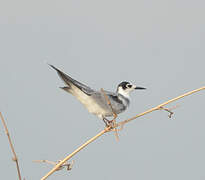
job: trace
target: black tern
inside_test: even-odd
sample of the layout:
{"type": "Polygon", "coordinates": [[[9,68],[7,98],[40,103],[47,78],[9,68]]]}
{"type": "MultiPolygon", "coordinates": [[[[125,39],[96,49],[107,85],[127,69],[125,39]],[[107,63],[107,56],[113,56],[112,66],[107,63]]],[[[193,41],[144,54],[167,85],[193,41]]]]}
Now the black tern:
{"type": "MultiPolygon", "coordinates": [[[[66,85],[65,87],[61,87],[61,90],[62,89],[76,97],[87,109],[90,113],[95,115],[101,119],[106,123],[106,126],[110,121],[106,118],[114,115],[111,108],[108,104],[106,99],[104,95],[101,91],[97,91],[92,89],[86,85],[81,83],[78,81],[72,78],[52,65],[49,64],[53,69],[57,71],[57,73],[66,85]]],[[[130,99],[129,95],[132,91],[137,89],[141,90],[147,88],[136,86],[126,81],[122,81],[117,87],[117,88],[116,92],[104,91],[107,96],[109,99],[114,112],[118,114],[125,111],[128,107],[130,103],[130,99]]]]}

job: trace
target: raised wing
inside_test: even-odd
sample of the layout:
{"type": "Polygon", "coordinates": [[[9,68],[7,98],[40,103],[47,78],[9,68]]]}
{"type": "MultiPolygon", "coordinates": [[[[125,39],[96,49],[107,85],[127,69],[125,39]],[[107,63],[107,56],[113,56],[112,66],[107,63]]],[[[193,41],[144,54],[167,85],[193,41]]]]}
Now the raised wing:
{"type": "Polygon", "coordinates": [[[68,88],[71,88],[71,83],[81,90],[86,94],[90,96],[91,95],[95,92],[94,90],[87,86],[83,84],[72,78],[58,69],[52,65],[49,64],[52,68],[56,70],[59,76],[63,81],[67,86],[68,84],[68,88]]]}

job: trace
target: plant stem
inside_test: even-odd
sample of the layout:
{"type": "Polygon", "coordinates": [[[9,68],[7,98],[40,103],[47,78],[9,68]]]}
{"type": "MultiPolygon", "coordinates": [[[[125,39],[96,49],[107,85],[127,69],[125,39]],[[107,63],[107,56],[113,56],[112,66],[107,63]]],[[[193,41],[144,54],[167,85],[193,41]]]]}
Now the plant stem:
{"type": "Polygon", "coordinates": [[[18,174],[18,176],[19,180],[21,180],[21,175],[19,166],[17,156],[14,149],[12,142],[10,137],[9,132],[4,119],[2,114],[0,111],[0,115],[4,128],[5,128],[5,132],[8,138],[9,144],[11,148],[13,155],[13,159],[12,157],[13,161],[15,161],[18,174]]]}

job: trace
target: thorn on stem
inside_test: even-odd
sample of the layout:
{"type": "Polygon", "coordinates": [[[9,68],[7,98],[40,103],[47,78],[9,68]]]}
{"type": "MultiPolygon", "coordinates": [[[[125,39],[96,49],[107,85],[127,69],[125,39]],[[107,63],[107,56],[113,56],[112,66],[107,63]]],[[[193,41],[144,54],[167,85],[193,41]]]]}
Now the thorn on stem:
{"type": "Polygon", "coordinates": [[[67,164],[67,169],[69,172],[72,168],[74,163],[74,160],[71,160],[73,161],[69,164],[67,164]]]}
{"type": "Polygon", "coordinates": [[[160,110],[164,110],[168,112],[169,112],[169,113],[168,117],[171,118],[174,113],[174,111],[173,113],[170,109],[162,107],[159,107],[160,110]]]}

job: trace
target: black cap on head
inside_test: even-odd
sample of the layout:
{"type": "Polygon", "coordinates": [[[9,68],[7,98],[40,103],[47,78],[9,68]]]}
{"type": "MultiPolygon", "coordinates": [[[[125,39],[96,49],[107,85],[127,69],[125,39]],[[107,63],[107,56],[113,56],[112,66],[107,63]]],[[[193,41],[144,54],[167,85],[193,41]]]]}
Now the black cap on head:
{"type": "Polygon", "coordinates": [[[125,81],[121,82],[118,86],[119,87],[123,87],[121,88],[126,89],[128,84],[131,84],[129,82],[125,81]]]}
{"type": "MultiPolygon", "coordinates": [[[[121,82],[118,86],[119,87],[117,88],[122,87],[122,89],[124,89],[125,91],[125,89],[133,87],[134,86],[130,83],[126,81],[121,82]]],[[[142,90],[147,88],[135,86],[134,90],[135,89],[142,89],[142,90]]]]}

